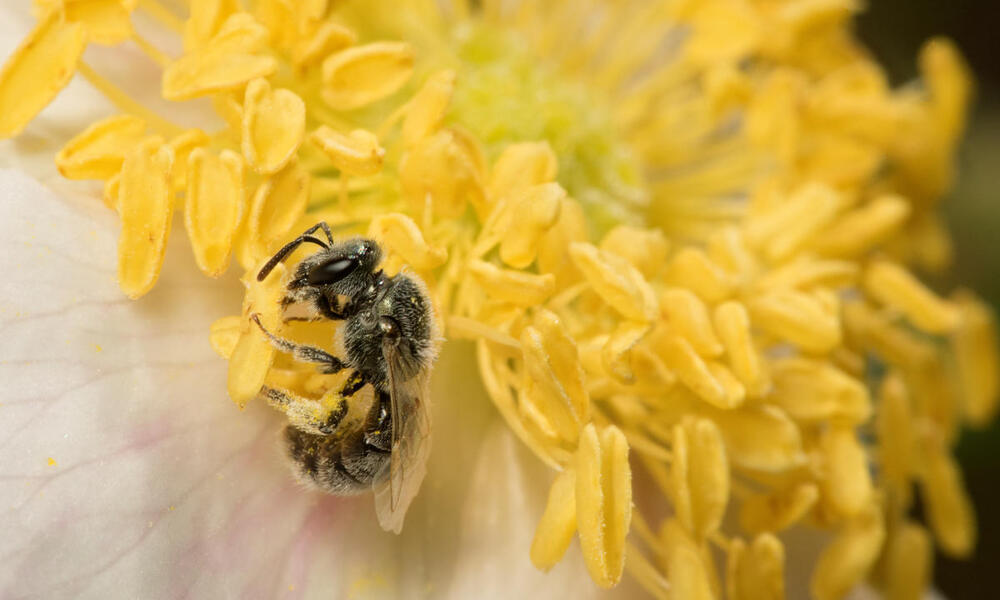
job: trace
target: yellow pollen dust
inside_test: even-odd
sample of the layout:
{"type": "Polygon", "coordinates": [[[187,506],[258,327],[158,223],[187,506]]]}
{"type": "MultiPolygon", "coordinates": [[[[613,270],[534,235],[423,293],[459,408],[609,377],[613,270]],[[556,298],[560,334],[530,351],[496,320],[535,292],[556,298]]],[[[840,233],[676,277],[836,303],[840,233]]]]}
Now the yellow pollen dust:
{"type": "Polygon", "coordinates": [[[512,433],[551,470],[551,483],[528,554],[546,572],[561,561],[575,535],[594,584],[610,589],[627,573],[654,598],[784,598],[788,530],[815,526],[832,533],[811,570],[810,593],[818,599],[838,598],[869,579],[890,597],[917,597],[931,582],[931,552],[967,557],[977,540],[975,515],[952,451],[963,426],[986,426],[997,413],[1000,377],[995,318],[986,303],[966,289],[946,295],[923,284],[916,272],[946,267],[952,249],[937,209],[953,178],[953,153],[963,128],[972,81],[956,48],[946,40],[931,40],[920,53],[921,80],[896,91],[851,32],[852,0],[501,1],[310,2],[295,10],[283,2],[194,2],[182,17],[151,0],[100,3],[109,10],[84,10],[85,3],[45,0],[38,25],[0,70],[0,136],[17,135],[78,71],[121,110],[68,139],[54,160],[64,177],[104,181],[103,203],[122,218],[117,274],[123,292],[137,299],[157,284],[174,211],[181,210],[198,269],[212,278],[239,268],[246,293],[242,309],[211,324],[211,345],[229,364],[228,395],[240,407],[258,400],[264,385],[302,401],[286,414],[293,424],[312,421],[341,407],[345,374],[325,375],[275,349],[260,328],[298,342],[322,347],[336,336],[335,323],[283,321],[280,301],[303,248],[259,282],[256,272],[282,245],[322,220],[340,236],[367,235],[384,247],[387,274],[406,268],[426,282],[447,339],[474,345],[481,384],[512,433]],[[143,106],[80,59],[87,43],[114,44],[132,38],[163,67],[162,95],[171,102],[206,96],[225,126],[216,131],[185,129],[143,106]],[[130,29],[133,10],[144,11],[180,36],[184,52],[170,57],[130,29]],[[926,509],[926,525],[910,517],[917,493],[926,509]],[[633,481],[649,492],[633,503],[633,481]]]}

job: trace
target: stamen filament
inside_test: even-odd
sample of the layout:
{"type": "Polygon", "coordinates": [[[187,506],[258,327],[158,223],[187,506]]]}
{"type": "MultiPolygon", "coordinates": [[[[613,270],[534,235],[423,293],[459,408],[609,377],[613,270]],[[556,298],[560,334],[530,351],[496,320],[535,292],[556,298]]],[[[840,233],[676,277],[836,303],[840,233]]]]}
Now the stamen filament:
{"type": "Polygon", "coordinates": [[[161,117],[130,97],[117,86],[99,74],[89,65],[81,61],[78,67],[78,72],[86,78],[94,87],[123,112],[130,113],[145,119],[154,129],[167,136],[175,136],[184,131],[182,128],[161,117]]]}
{"type": "Polygon", "coordinates": [[[168,9],[155,0],[139,0],[139,6],[158,22],[174,32],[179,34],[183,32],[184,26],[183,21],[175,15],[168,9]]]}
{"type": "Polygon", "coordinates": [[[161,67],[165,68],[172,62],[172,58],[154,45],[147,39],[133,31],[132,39],[139,47],[142,51],[161,67]]]}

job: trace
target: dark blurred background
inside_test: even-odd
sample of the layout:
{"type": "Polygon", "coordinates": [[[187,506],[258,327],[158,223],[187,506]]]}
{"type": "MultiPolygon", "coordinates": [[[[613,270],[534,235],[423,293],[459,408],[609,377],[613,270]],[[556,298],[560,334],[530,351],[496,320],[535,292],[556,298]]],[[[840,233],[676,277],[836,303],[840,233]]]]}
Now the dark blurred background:
{"type": "MultiPolygon", "coordinates": [[[[996,29],[1000,21],[1000,0],[870,0],[868,8],[858,21],[859,34],[889,73],[894,84],[903,84],[917,75],[916,58],[921,44],[930,37],[941,35],[952,38],[963,52],[977,78],[977,92],[972,116],[959,157],[958,183],[942,207],[954,236],[957,261],[944,286],[960,282],[972,288],[1000,310],[1000,253],[995,245],[1000,236],[1000,202],[996,181],[1000,173],[1000,44],[996,29]]],[[[951,600],[1000,597],[993,578],[1000,567],[1000,423],[1000,419],[988,430],[964,432],[957,450],[978,515],[980,535],[975,557],[967,561],[956,561],[937,556],[934,580],[943,594],[951,600]]]]}

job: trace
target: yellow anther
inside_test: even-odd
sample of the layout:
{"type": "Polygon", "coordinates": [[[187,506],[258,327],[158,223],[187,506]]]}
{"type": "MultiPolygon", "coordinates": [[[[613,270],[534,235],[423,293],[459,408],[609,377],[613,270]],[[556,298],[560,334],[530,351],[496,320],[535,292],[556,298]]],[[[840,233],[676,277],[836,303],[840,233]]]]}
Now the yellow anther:
{"type": "Polygon", "coordinates": [[[954,296],[954,302],[961,314],[961,322],[953,337],[954,348],[963,400],[963,410],[966,420],[974,426],[983,427],[990,423],[996,414],[1000,397],[1000,355],[996,331],[996,320],[988,305],[968,291],[962,291],[954,296]]]}
{"type": "Polygon", "coordinates": [[[352,45],[357,41],[357,36],[353,31],[342,25],[329,21],[323,21],[311,35],[296,42],[292,50],[292,62],[296,69],[301,71],[318,63],[328,56],[352,45]]]}
{"type": "Polygon", "coordinates": [[[834,514],[846,517],[854,517],[871,501],[873,490],[868,461],[865,450],[859,442],[853,427],[835,425],[822,434],[819,446],[825,468],[825,476],[821,481],[822,502],[834,514]]]}
{"type": "Polygon", "coordinates": [[[731,301],[718,305],[713,314],[714,327],[725,350],[727,361],[734,374],[744,386],[749,396],[756,397],[763,395],[770,387],[770,379],[763,360],[755,346],[751,334],[749,317],[745,308],[740,302],[731,301]]]}
{"type": "Polygon", "coordinates": [[[714,566],[706,547],[698,545],[676,519],[670,519],[663,526],[661,536],[665,550],[665,563],[667,577],[670,583],[671,597],[682,598],[689,600],[713,600],[718,597],[714,588],[716,577],[714,566]]]}
{"type": "Polygon", "coordinates": [[[719,529],[729,498],[729,465],[721,434],[714,422],[708,419],[687,418],[673,428],[672,446],[673,456],[671,471],[674,507],[678,519],[695,539],[702,540],[719,529]]]}
{"type": "Polygon", "coordinates": [[[64,20],[58,11],[50,11],[14,51],[0,70],[0,139],[11,137],[19,133],[59,92],[72,78],[87,41],[86,31],[82,24],[64,20]]]}
{"type": "Polygon", "coordinates": [[[826,228],[844,204],[844,199],[828,186],[816,184],[810,184],[796,191],[780,205],[749,221],[746,230],[747,241],[753,246],[762,248],[766,256],[773,260],[780,260],[788,257],[812,240],[818,233],[826,228]]]}
{"type": "Polygon", "coordinates": [[[854,262],[835,260],[819,260],[809,257],[803,257],[771,270],[757,279],[753,285],[753,289],[763,293],[779,289],[791,289],[808,290],[818,287],[823,287],[836,289],[854,285],[858,278],[859,270],[858,265],[854,262]]]}
{"type": "Polygon", "coordinates": [[[369,227],[368,234],[380,241],[392,252],[397,254],[408,264],[419,270],[432,269],[444,263],[447,259],[447,252],[444,248],[430,245],[425,241],[424,237],[416,223],[409,216],[399,213],[391,213],[378,216],[373,219],[369,227]]]}
{"type": "Polygon", "coordinates": [[[819,489],[815,483],[800,483],[766,494],[754,494],[744,499],[740,508],[739,517],[741,527],[752,534],[766,531],[779,532],[799,522],[813,508],[819,497],[819,489]]]}
{"type": "Polygon", "coordinates": [[[713,373],[709,366],[697,353],[689,342],[684,338],[675,335],[669,337],[661,349],[661,356],[667,367],[673,371],[684,385],[690,389],[701,399],[721,409],[731,409],[741,404],[744,399],[743,394],[733,393],[742,390],[729,390],[713,373]]]}
{"type": "Polygon", "coordinates": [[[549,297],[554,290],[555,279],[552,274],[538,275],[514,270],[502,269],[492,264],[481,261],[472,261],[468,266],[468,270],[492,297],[520,306],[533,306],[539,304],[549,297]]]}
{"type": "Polygon", "coordinates": [[[379,172],[382,168],[385,151],[380,145],[375,135],[368,131],[359,129],[353,131],[346,135],[335,131],[326,125],[322,125],[310,134],[310,140],[325,153],[335,167],[348,175],[367,176],[379,172]]]}
{"type": "Polygon", "coordinates": [[[661,310],[664,315],[671,330],[688,340],[692,346],[701,356],[716,357],[722,353],[723,349],[713,329],[705,304],[693,293],[685,289],[670,288],[660,295],[661,310]]]}
{"type": "Polygon", "coordinates": [[[869,502],[857,516],[849,520],[838,533],[832,542],[827,545],[820,556],[812,575],[810,586],[811,594],[818,600],[838,600],[842,598],[868,574],[881,552],[885,538],[885,531],[881,508],[876,502],[869,502]]]}
{"type": "Polygon", "coordinates": [[[960,558],[968,556],[974,549],[977,533],[974,509],[966,491],[961,472],[955,459],[937,443],[933,442],[924,446],[923,463],[923,472],[921,476],[921,490],[927,505],[930,525],[939,546],[947,555],[960,558]]]}
{"type": "Polygon", "coordinates": [[[261,182],[252,198],[245,228],[250,244],[253,262],[262,259],[283,236],[295,225],[305,212],[309,197],[310,177],[298,163],[293,161],[280,171],[261,182]]]}
{"type": "Polygon", "coordinates": [[[240,156],[229,150],[224,150],[219,156],[200,147],[190,153],[185,208],[185,223],[198,266],[207,275],[216,277],[222,274],[228,265],[235,235],[244,211],[245,199],[243,184],[243,162],[240,156]]]}
{"type": "Polygon", "coordinates": [[[774,385],[773,393],[767,396],[768,401],[780,406],[794,419],[805,422],[834,422],[860,424],[868,421],[872,411],[871,403],[867,389],[861,382],[826,362],[804,358],[787,358],[771,362],[771,373],[774,385]]]}
{"type": "Polygon", "coordinates": [[[645,322],[627,321],[622,321],[611,334],[601,350],[601,359],[604,369],[620,382],[625,383],[633,383],[635,379],[632,366],[632,350],[651,329],[651,325],[645,322]]]}
{"type": "Polygon", "coordinates": [[[120,173],[116,173],[105,181],[102,196],[102,200],[106,207],[118,212],[119,208],[119,194],[121,177],[120,173]]]}
{"type": "Polygon", "coordinates": [[[117,45],[129,39],[133,32],[130,16],[136,5],[136,0],[92,0],[88,1],[36,0],[36,4],[45,11],[61,11],[66,21],[83,25],[86,32],[88,41],[105,45],[117,45]]]}
{"type": "Polygon", "coordinates": [[[175,191],[181,191],[186,188],[190,155],[194,149],[208,146],[211,140],[205,132],[196,128],[184,131],[167,142],[174,154],[174,159],[171,177],[171,184],[175,191]]]}
{"type": "Polygon", "coordinates": [[[143,119],[130,115],[118,115],[94,123],[67,143],[56,156],[55,161],[61,175],[71,179],[107,179],[120,171],[125,155],[142,140],[147,125],[143,119]]]}
{"type": "Polygon", "coordinates": [[[377,42],[348,48],[328,56],[322,63],[322,98],[329,106],[337,110],[349,110],[365,106],[388,96],[400,89],[411,77],[414,65],[414,54],[409,44],[398,42],[377,42]]]}
{"type": "Polygon", "coordinates": [[[699,65],[711,65],[719,63],[734,63],[743,60],[755,49],[760,38],[767,35],[757,10],[748,2],[716,2],[697,2],[689,18],[693,31],[689,43],[684,46],[686,58],[699,65]]]}
{"type": "Polygon", "coordinates": [[[631,525],[632,503],[631,473],[628,461],[628,446],[625,437],[617,427],[609,426],[598,431],[591,423],[582,431],[575,461],[576,473],[576,499],[577,525],[584,559],[592,579],[601,587],[610,588],[620,581],[624,568],[625,541],[631,525]]]}
{"type": "Polygon", "coordinates": [[[273,57],[255,54],[267,40],[267,30],[246,13],[235,13],[224,22],[219,30],[205,46],[191,51],[173,62],[164,71],[162,81],[162,93],[166,99],[175,101],[184,100],[238,87],[254,79],[271,75],[277,70],[277,62],[273,57]]]}
{"type": "Polygon", "coordinates": [[[630,320],[650,322],[655,319],[658,311],[658,304],[652,288],[635,266],[624,259],[616,255],[601,251],[591,244],[583,243],[573,243],[570,247],[570,255],[574,263],[597,294],[610,306],[630,320]]]}
{"type": "Polygon", "coordinates": [[[568,548],[577,527],[576,498],[576,475],[572,465],[557,475],[550,488],[545,509],[536,529],[529,556],[536,568],[547,572],[560,561],[568,548]]]}
{"type": "Polygon", "coordinates": [[[960,314],[955,306],[940,298],[916,279],[911,273],[898,264],[883,260],[877,260],[870,265],[864,274],[864,287],[875,299],[903,313],[913,324],[930,333],[951,333],[959,324],[960,314]]]}
{"type": "Polygon", "coordinates": [[[555,181],[559,162],[547,141],[508,144],[491,169],[487,187],[490,196],[495,202],[518,188],[555,181]]]}
{"type": "Polygon", "coordinates": [[[589,397],[584,387],[584,376],[577,353],[576,345],[556,316],[548,311],[542,311],[535,320],[535,326],[526,327],[521,334],[521,344],[524,360],[525,376],[529,381],[529,396],[546,422],[550,424],[555,434],[571,446],[576,444],[579,430],[587,422],[589,413],[589,397]]]}
{"type": "Polygon", "coordinates": [[[911,213],[910,205],[905,199],[897,195],[886,195],[874,199],[871,203],[847,213],[836,220],[812,242],[812,246],[820,253],[829,256],[852,258],[858,257],[876,248],[899,230],[911,213]]]}
{"type": "Polygon", "coordinates": [[[185,23],[183,38],[184,49],[189,52],[205,44],[215,36],[229,17],[240,10],[239,0],[204,0],[190,4],[190,17],[185,23]]]}
{"type": "Polygon", "coordinates": [[[691,247],[684,247],[677,252],[669,262],[667,274],[667,284],[677,287],[689,289],[707,302],[714,303],[727,299],[733,292],[733,279],[708,257],[703,250],[691,247]]]}
{"type": "Polygon", "coordinates": [[[912,522],[904,522],[893,529],[887,541],[883,556],[886,600],[918,600],[926,596],[927,591],[930,587],[931,573],[933,565],[933,545],[926,529],[912,522]]]}
{"type": "Polygon", "coordinates": [[[118,278],[121,289],[131,298],[138,298],[150,290],[158,279],[173,218],[173,195],[169,180],[173,156],[168,146],[164,145],[162,138],[151,138],[142,142],[125,157],[122,168],[118,196],[119,200],[118,209],[122,222],[122,227],[118,250],[118,278]]]}
{"type": "Polygon", "coordinates": [[[212,347],[219,356],[228,360],[231,356],[240,336],[242,332],[242,317],[238,315],[230,315],[216,320],[211,324],[209,338],[212,347]]]}
{"type": "Polygon", "coordinates": [[[783,600],[785,596],[784,569],[785,559],[785,550],[780,540],[770,533],[763,533],[755,538],[749,547],[740,539],[733,540],[728,549],[727,572],[727,597],[731,600],[783,600]]]}
{"type": "Polygon", "coordinates": [[[782,472],[801,465],[806,460],[803,453],[801,435],[797,427],[785,413],[776,407],[768,405],[757,405],[740,407],[734,410],[714,410],[707,413],[718,425],[726,443],[727,453],[732,463],[747,468],[770,472],[782,472]]]}
{"type": "Polygon", "coordinates": [[[429,201],[435,215],[445,218],[456,218],[465,211],[468,202],[472,203],[478,214],[482,217],[486,204],[481,175],[474,156],[452,131],[444,129],[431,136],[424,138],[412,148],[400,163],[400,179],[405,196],[415,211],[422,215],[429,201]]]}
{"type": "Polygon", "coordinates": [[[263,327],[275,335],[280,335],[283,325],[280,311],[281,301],[285,293],[286,271],[285,266],[279,263],[263,282],[256,281],[256,269],[249,270],[242,280],[248,291],[244,299],[241,321],[241,333],[230,357],[227,388],[231,400],[241,408],[257,395],[264,383],[275,356],[275,349],[259,326],[252,320],[255,315],[263,327]]]}
{"type": "Polygon", "coordinates": [[[500,243],[500,257],[503,262],[515,268],[527,268],[535,259],[539,240],[557,221],[562,202],[566,197],[566,191],[557,183],[546,183],[522,189],[508,198],[505,211],[507,215],[505,221],[500,243]]]}
{"type": "Polygon", "coordinates": [[[297,94],[287,89],[272,90],[270,83],[264,79],[255,79],[248,84],[245,93],[242,115],[242,152],[250,166],[260,174],[272,174],[283,168],[293,157],[303,139],[306,117],[305,104],[297,94]]]}
{"type": "Polygon", "coordinates": [[[796,345],[808,352],[824,353],[832,350],[841,342],[842,336],[840,322],[837,314],[830,311],[813,295],[791,290],[779,290],[753,299],[749,306],[754,325],[758,326],[776,338],[796,345]]]}
{"type": "Polygon", "coordinates": [[[908,392],[902,379],[898,373],[891,372],[883,381],[880,387],[876,426],[879,444],[879,462],[883,477],[894,496],[894,500],[904,507],[909,505],[912,493],[912,478],[914,474],[915,446],[915,437],[913,415],[908,392]]]}
{"type": "Polygon", "coordinates": [[[655,277],[661,272],[666,262],[669,244],[662,231],[655,229],[647,229],[623,225],[619,225],[607,233],[602,240],[599,247],[603,251],[615,254],[626,259],[636,267],[647,278],[655,277]]]}
{"type": "Polygon", "coordinates": [[[438,130],[447,110],[455,85],[455,72],[450,70],[445,70],[436,73],[429,78],[421,89],[410,102],[402,127],[402,133],[404,144],[409,147],[438,130]]]}
{"type": "Polygon", "coordinates": [[[587,240],[586,217],[580,204],[571,198],[564,198],[560,203],[559,215],[555,223],[538,242],[537,265],[540,272],[552,274],[556,277],[557,289],[561,289],[580,279],[581,275],[573,263],[569,249],[574,242],[582,242],[587,240]]]}

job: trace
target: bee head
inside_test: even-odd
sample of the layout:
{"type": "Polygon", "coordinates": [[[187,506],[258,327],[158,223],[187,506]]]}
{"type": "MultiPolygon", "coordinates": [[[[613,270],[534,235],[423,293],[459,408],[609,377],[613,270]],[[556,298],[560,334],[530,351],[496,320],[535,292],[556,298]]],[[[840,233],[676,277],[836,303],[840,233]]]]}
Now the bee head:
{"type": "Polygon", "coordinates": [[[372,283],[375,270],[383,257],[378,244],[371,239],[353,238],[336,244],[315,254],[302,262],[299,267],[294,287],[310,286],[319,289],[327,297],[342,295],[352,298],[364,292],[372,283]]]}

